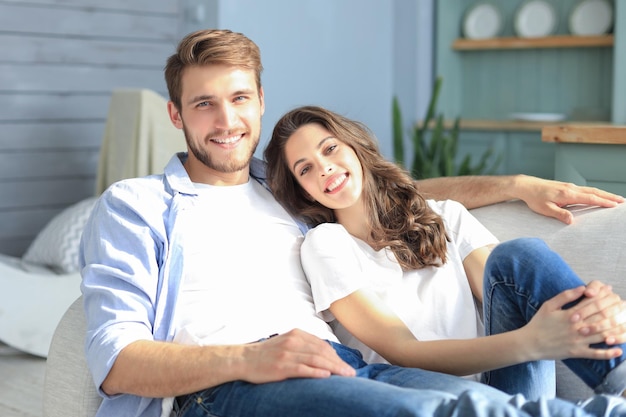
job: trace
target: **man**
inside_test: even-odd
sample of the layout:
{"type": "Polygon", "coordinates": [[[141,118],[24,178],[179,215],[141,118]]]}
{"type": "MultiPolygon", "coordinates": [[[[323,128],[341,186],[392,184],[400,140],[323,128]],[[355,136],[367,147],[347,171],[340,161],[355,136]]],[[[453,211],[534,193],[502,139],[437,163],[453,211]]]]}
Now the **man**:
{"type": "MultiPolygon", "coordinates": [[[[451,376],[384,365],[364,365],[358,353],[339,344],[327,324],[314,311],[310,289],[298,261],[303,229],[282,209],[263,185],[263,164],[252,157],[258,143],[265,104],[260,75],[262,70],[258,46],[241,34],[220,30],[206,30],[187,35],[164,69],[170,97],[168,109],[173,124],[184,131],[189,151],[173,157],[162,175],[120,181],[102,194],[85,229],[81,246],[82,284],[87,322],[86,354],[90,371],[104,399],[98,416],[168,416],[172,407],[181,415],[272,416],[333,416],[429,415],[462,410],[470,415],[525,415],[521,409],[508,404],[509,397],[489,387],[451,376]]],[[[485,180],[485,198],[471,204],[485,204],[520,196],[530,204],[541,205],[542,197],[526,197],[536,185],[556,206],[579,201],[611,205],[618,198],[609,194],[523,177],[485,180]],[[499,188],[508,182],[517,193],[507,194],[499,188]]],[[[588,411],[626,412],[625,404],[613,398],[591,400],[588,411]]],[[[551,415],[584,411],[571,404],[555,400],[542,405],[551,415]]],[[[538,403],[526,403],[522,408],[537,416],[538,403]]],[[[428,189],[441,198],[447,183],[428,189]]],[[[469,179],[473,187],[480,187],[481,179],[469,179]]]]}

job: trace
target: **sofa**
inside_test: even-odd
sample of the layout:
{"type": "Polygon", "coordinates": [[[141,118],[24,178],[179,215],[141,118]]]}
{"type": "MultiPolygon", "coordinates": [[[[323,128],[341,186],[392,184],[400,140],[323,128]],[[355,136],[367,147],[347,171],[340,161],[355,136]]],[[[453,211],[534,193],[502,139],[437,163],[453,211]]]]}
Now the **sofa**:
{"type": "MultiPolygon", "coordinates": [[[[562,256],[584,280],[598,279],[611,284],[616,292],[626,299],[626,203],[610,209],[581,206],[569,207],[575,214],[574,224],[566,225],[554,219],[533,213],[522,201],[510,201],[472,210],[472,214],[476,217],[502,241],[520,237],[539,237],[562,256]]],[[[80,416],[94,416],[100,401],[83,357],[83,339],[85,328],[81,296],[70,307],[60,321],[53,336],[48,356],[44,382],[43,417],[80,416]]],[[[557,361],[557,396],[574,401],[586,398],[593,393],[568,369],[557,361]]]]}

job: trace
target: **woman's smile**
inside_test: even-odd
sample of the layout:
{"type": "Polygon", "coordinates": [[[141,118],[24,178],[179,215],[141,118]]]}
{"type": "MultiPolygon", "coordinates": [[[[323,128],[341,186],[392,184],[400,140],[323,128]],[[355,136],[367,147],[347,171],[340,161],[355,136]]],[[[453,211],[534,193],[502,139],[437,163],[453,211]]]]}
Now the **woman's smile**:
{"type": "Polygon", "coordinates": [[[333,194],[339,192],[345,185],[347,181],[349,176],[347,173],[342,173],[344,174],[337,175],[330,178],[326,183],[325,192],[329,194],[333,194]]]}

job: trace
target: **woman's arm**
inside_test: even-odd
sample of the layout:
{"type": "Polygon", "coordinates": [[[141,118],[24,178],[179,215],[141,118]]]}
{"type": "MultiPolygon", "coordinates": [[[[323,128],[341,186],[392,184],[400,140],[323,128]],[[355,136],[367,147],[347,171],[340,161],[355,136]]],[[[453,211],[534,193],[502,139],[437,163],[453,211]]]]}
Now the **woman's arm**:
{"type": "Polygon", "coordinates": [[[617,356],[621,353],[621,349],[591,349],[588,345],[603,341],[602,335],[585,336],[579,333],[576,325],[571,324],[571,311],[553,307],[552,305],[563,305],[583,295],[584,287],[560,294],[551,302],[549,314],[541,315],[542,333],[528,326],[498,335],[459,340],[418,341],[402,321],[373,293],[367,290],[359,290],[332,304],[331,311],[348,331],[391,363],[403,366],[413,367],[456,375],[469,375],[524,362],[543,359],[560,359],[573,356],[571,352],[576,352],[576,356],[597,359],[609,359],[617,356]]]}
{"type": "Polygon", "coordinates": [[[425,197],[437,200],[451,199],[461,202],[466,208],[471,209],[513,199],[523,200],[533,211],[546,216],[556,218],[569,225],[572,221],[574,216],[567,210],[562,208],[568,205],[577,204],[594,205],[604,207],[612,207],[625,201],[623,197],[591,187],[578,186],[573,184],[550,180],[524,175],[514,175],[510,176],[469,176],[445,177],[421,180],[417,181],[418,187],[425,197]]]}

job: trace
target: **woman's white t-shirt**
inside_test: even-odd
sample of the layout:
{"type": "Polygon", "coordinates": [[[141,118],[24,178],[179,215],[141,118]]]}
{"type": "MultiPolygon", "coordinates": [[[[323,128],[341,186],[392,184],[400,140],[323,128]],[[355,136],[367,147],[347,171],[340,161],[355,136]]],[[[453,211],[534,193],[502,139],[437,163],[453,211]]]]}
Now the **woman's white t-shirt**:
{"type": "MultiPolygon", "coordinates": [[[[349,234],[342,225],[334,223],[322,224],[309,231],[301,248],[302,264],[312,289],[316,309],[330,323],[334,318],[328,309],[332,303],[362,288],[373,290],[389,305],[419,340],[459,339],[474,338],[484,334],[480,314],[477,310],[462,263],[464,258],[477,248],[498,243],[497,239],[468,212],[460,203],[451,200],[441,201],[428,200],[429,206],[443,218],[446,230],[451,241],[447,246],[447,263],[440,267],[430,267],[403,272],[391,251],[387,248],[376,251],[363,241],[349,234]]],[[[336,321],[333,326],[340,341],[346,345],[360,350],[368,363],[386,362],[382,357],[356,339],[336,321]]]]}

